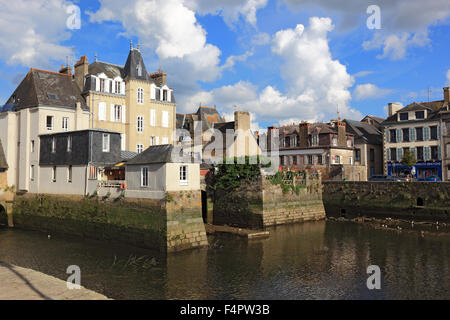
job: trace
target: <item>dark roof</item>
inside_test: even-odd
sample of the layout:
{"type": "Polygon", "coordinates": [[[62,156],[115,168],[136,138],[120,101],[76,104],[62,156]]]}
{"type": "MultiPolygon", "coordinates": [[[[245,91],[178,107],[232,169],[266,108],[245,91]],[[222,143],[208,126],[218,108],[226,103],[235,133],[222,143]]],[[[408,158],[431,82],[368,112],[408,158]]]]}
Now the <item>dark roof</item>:
{"type": "Polygon", "coordinates": [[[361,120],[361,121],[366,120],[364,119],[369,118],[377,122],[378,123],[380,123],[384,121],[386,119],[384,118],[378,117],[376,116],[368,115],[361,120]]]}
{"type": "Polygon", "coordinates": [[[379,131],[375,125],[370,124],[352,120],[345,119],[347,131],[351,133],[355,136],[355,144],[364,143],[376,145],[382,145],[382,136],[381,131],[379,131]]]}
{"type": "Polygon", "coordinates": [[[179,147],[175,147],[169,143],[165,145],[160,145],[152,146],[142,152],[132,159],[127,162],[127,165],[141,165],[157,163],[192,162],[190,155],[184,158],[179,155],[182,149],[179,147]]]}
{"type": "Polygon", "coordinates": [[[228,122],[218,123],[214,124],[214,128],[220,131],[224,134],[226,134],[226,130],[228,129],[233,130],[235,129],[235,123],[233,120],[232,122],[228,122]]]}
{"type": "Polygon", "coordinates": [[[8,166],[4,152],[1,140],[0,141],[0,169],[8,169],[8,166]]]}
{"type": "MultiPolygon", "coordinates": [[[[388,124],[397,123],[397,114],[402,112],[415,111],[428,110],[427,114],[427,118],[424,120],[433,120],[439,118],[439,112],[445,103],[443,99],[438,101],[426,102],[422,103],[418,103],[414,102],[397,111],[398,112],[388,118],[381,124],[385,125],[388,124]]],[[[415,122],[416,120],[408,120],[411,122],[415,122]]],[[[425,121],[423,120],[417,120],[419,121],[425,121]]],[[[407,121],[401,121],[404,122],[409,122],[407,121]]]]}
{"type": "Polygon", "coordinates": [[[35,69],[31,69],[8,100],[7,104],[13,104],[13,110],[16,111],[27,108],[43,105],[74,109],[76,108],[76,103],[79,102],[83,110],[89,110],[83,97],[80,90],[70,75],[35,69]]]}
{"type": "Polygon", "coordinates": [[[123,70],[124,74],[124,78],[134,79],[147,81],[151,81],[146,69],[141,53],[138,49],[131,49],[128,56],[125,66],[123,70]]]}
{"type": "Polygon", "coordinates": [[[180,129],[184,127],[185,114],[183,114],[177,113],[176,116],[176,128],[180,129]]]}
{"type": "Polygon", "coordinates": [[[126,151],[121,151],[121,159],[122,161],[126,161],[132,159],[138,155],[138,153],[136,152],[130,151],[124,150],[126,151]]]}
{"type": "Polygon", "coordinates": [[[85,132],[98,132],[114,134],[121,134],[118,132],[106,129],[100,128],[89,128],[91,129],[87,129],[68,131],[64,131],[55,133],[51,133],[41,134],[38,136],[46,136],[61,135],[65,135],[74,133],[85,132]]]}
{"type": "MultiPolygon", "coordinates": [[[[313,123],[309,125],[308,134],[322,134],[337,133],[337,130],[332,126],[328,123],[313,123]]],[[[298,134],[299,132],[299,125],[297,124],[293,124],[291,125],[283,126],[279,127],[280,135],[287,135],[298,134]]]]}
{"type": "Polygon", "coordinates": [[[88,70],[89,74],[96,75],[103,73],[108,77],[113,79],[118,76],[124,78],[124,71],[123,67],[113,64],[102,62],[96,61],[92,63],[89,66],[88,70]]]}

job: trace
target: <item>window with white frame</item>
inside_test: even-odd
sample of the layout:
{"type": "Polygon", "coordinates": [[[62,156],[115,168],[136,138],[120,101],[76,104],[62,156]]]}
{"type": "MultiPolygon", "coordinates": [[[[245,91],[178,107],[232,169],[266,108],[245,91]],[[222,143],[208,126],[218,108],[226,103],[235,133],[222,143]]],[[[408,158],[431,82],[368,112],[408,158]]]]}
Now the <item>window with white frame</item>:
{"type": "Polygon", "coordinates": [[[47,130],[53,130],[54,124],[54,117],[52,116],[47,116],[46,119],[46,124],[47,130]]]}
{"type": "Polygon", "coordinates": [[[120,94],[121,93],[120,90],[121,86],[121,82],[119,81],[115,81],[115,92],[116,94],[120,94]]]}
{"type": "Polygon", "coordinates": [[[143,104],[144,100],[144,92],[143,88],[138,88],[137,103],[139,104],[143,104]]]}
{"type": "Polygon", "coordinates": [[[332,141],[332,145],[335,146],[337,146],[337,138],[335,137],[333,137],[332,141]]]}
{"type": "Polygon", "coordinates": [[[67,177],[68,183],[72,183],[72,166],[70,165],[68,166],[68,170],[67,177]]]}
{"type": "Polygon", "coordinates": [[[35,169],[34,165],[31,165],[30,168],[30,180],[33,181],[34,181],[34,177],[35,173],[34,174],[35,170],[33,169],[35,169]]]}
{"type": "Polygon", "coordinates": [[[121,114],[122,106],[120,105],[114,105],[114,121],[116,122],[120,122],[122,117],[121,118],[121,114]]]}
{"type": "Polygon", "coordinates": [[[151,136],[150,139],[150,146],[151,146],[155,145],[156,141],[155,137],[153,136],[151,136]]]}
{"type": "Polygon", "coordinates": [[[156,111],[155,109],[151,109],[150,112],[150,124],[151,126],[155,126],[156,124],[156,111]]]}
{"type": "Polygon", "coordinates": [[[110,150],[110,136],[111,135],[104,133],[102,137],[102,151],[105,152],[109,152],[110,150]]]}
{"type": "Polygon", "coordinates": [[[313,135],[312,136],[312,146],[316,146],[319,145],[319,135],[315,134],[313,135]]]}
{"type": "Polygon", "coordinates": [[[143,144],[137,144],[136,151],[137,149],[137,153],[142,153],[144,149],[144,148],[143,144]]]}
{"type": "Polygon", "coordinates": [[[67,152],[71,152],[72,150],[72,136],[68,136],[67,139],[67,152]]]}
{"type": "Polygon", "coordinates": [[[142,131],[143,133],[143,118],[142,116],[138,116],[137,119],[137,132],[141,133],[142,131]]]}
{"type": "Polygon", "coordinates": [[[169,142],[168,137],[162,137],[162,144],[168,144],[169,142]]]}
{"type": "Polygon", "coordinates": [[[149,185],[149,172],[148,167],[142,167],[141,170],[141,187],[148,187],[149,185]]]}
{"type": "Polygon", "coordinates": [[[163,95],[162,99],[163,101],[167,101],[168,99],[168,91],[167,90],[163,90],[163,95]]]}
{"type": "Polygon", "coordinates": [[[104,102],[100,102],[98,105],[98,111],[99,109],[98,117],[99,121],[106,121],[106,103],[104,102]]]}
{"type": "Polygon", "coordinates": [[[352,142],[349,138],[349,140],[347,140],[347,147],[350,148],[352,147],[352,142]]]}
{"type": "Polygon", "coordinates": [[[184,185],[184,186],[188,185],[188,170],[186,165],[182,165],[181,167],[180,165],[180,185],[184,185]]]}
{"type": "Polygon", "coordinates": [[[105,92],[105,79],[100,78],[100,92],[105,92]]]}
{"type": "Polygon", "coordinates": [[[64,131],[68,131],[68,127],[69,119],[68,117],[63,117],[62,120],[62,130],[64,131]]]}
{"type": "Polygon", "coordinates": [[[56,182],[56,166],[54,166],[52,167],[52,171],[51,178],[52,182],[56,182]]]}
{"type": "Polygon", "coordinates": [[[167,111],[162,111],[162,126],[165,127],[169,127],[169,112],[167,111]]]}
{"type": "Polygon", "coordinates": [[[335,159],[334,163],[336,164],[340,164],[340,157],[341,156],[337,155],[333,158],[335,159]]]}

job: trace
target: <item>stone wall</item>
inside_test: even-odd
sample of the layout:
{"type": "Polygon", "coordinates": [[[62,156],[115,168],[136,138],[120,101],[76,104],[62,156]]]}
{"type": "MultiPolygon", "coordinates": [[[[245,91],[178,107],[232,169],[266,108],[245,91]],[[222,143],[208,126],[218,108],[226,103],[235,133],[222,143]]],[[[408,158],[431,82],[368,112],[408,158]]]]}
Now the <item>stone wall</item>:
{"type": "Polygon", "coordinates": [[[284,193],[280,185],[275,185],[263,177],[257,181],[250,183],[245,183],[235,190],[231,191],[217,190],[214,196],[214,209],[213,218],[214,224],[235,226],[245,228],[261,229],[270,226],[301,222],[311,220],[317,220],[325,218],[325,212],[322,200],[322,193],[320,179],[316,180],[312,180],[307,179],[305,185],[298,190],[298,194],[291,190],[284,193]]]}
{"type": "MultiPolygon", "coordinates": [[[[174,224],[178,224],[177,232],[191,238],[196,229],[204,228],[201,218],[201,210],[197,210],[197,207],[189,208],[190,202],[182,202],[187,206],[182,210],[166,200],[134,199],[124,198],[118,199],[86,198],[79,196],[27,195],[15,196],[13,211],[14,226],[21,228],[36,230],[52,233],[59,233],[112,241],[122,242],[136,246],[159,250],[164,253],[206,245],[206,236],[197,241],[198,235],[185,246],[179,246],[171,241],[174,234],[172,229],[174,224]]],[[[177,199],[184,196],[175,193],[170,197],[177,199]]]]}
{"type": "Polygon", "coordinates": [[[377,217],[382,218],[390,217],[395,218],[402,218],[410,220],[420,220],[441,221],[450,219],[450,183],[446,182],[341,182],[327,181],[323,183],[323,200],[327,216],[331,216],[338,217],[342,216],[350,218],[361,216],[377,217]]]}

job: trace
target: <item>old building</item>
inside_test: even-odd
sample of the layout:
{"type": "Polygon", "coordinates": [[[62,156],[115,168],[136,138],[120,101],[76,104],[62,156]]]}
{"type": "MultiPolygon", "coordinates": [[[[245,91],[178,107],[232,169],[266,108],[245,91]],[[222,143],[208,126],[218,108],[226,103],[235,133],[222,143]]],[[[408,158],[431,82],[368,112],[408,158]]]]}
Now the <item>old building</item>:
{"type": "Polygon", "coordinates": [[[103,129],[87,129],[89,130],[74,131],[50,134],[45,134],[40,136],[39,167],[31,166],[30,180],[36,183],[38,187],[36,191],[40,193],[57,194],[66,194],[83,195],[92,194],[97,190],[99,182],[108,179],[103,169],[119,162],[122,158],[120,147],[121,143],[121,137],[119,133],[103,129]],[[39,171],[39,175],[35,174],[39,171]]]}
{"type": "Polygon", "coordinates": [[[8,172],[8,186],[14,186],[17,191],[28,192],[38,192],[38,184],[40,173],[38,168],[39,154],[39,135],[43,134],[85,129],[89,128],[89,109],[77,85],[70,75],[35,69],[31,69],[13,93],[6,103],[0,110],[0,137],[9,167],[8,172]]]}
{"type": "Polygon", "coordinates": [[[8,186],[7,181],[7,174],[8,166],[4,152],[2,144],[2,142],[0,139],[0,192],[1,194],[2,190],[8,186]]]}
{"type": "MultiPolygon", "coordinates": [[[[279,128],[279,147],[280,165],[283,169],[306,170],[310,171],[317,170],[321,171],[323,180],[335,179],[340,180],[344,179],[362,181],[366,179],[366,172],[365,167],[356,165],[354,159],[354,135],[346,131],[346,122],[339,120],[328,123],[313,123],[303,122],[297,125],[296,124],[285,126],[279,128]]],[[[271,130],[276,129],[273,127],[268,127],[269,137],[271,130]]]]}
{"type": "Polygon", "coordinates": [[[450,181],[450,88],[445,86],[444,91],[444,102],[440,112],[441,124],[441,131],[442,137],[441,141],[442,159],[442,181],[450,181]]]}
{"type": "Polygon", "coordinates": [[[150,147],[126,163],[126,179],[127,185],[126,196],[133,198],[141,198],[160,199],[165,198],[167,191],[200,191],[200,164],[192,162],[190,155],[186,155],[180,154],[181,148],[170,145],[159,145],[150,147]]]}
{"type": "Polygon", "coordinates": [[[415,178],[421,180],[431,176],[437,176],[442,180],[442,157],[441,124],[440,113],[448,102],[445,100],[418,103],[414,102],[404,107],[400,104],[392,103],[389,104],[389,117],[382,123],[384,128],[384,171],[389,175],[400,176],[410,174],[410,168],[401,164],[402,157],[405,150],[410,150],[414,154],[417,161],[415,168],[415,178]]]}
{"type": "MultiPolygon", "coordinates": [[[[370,120],[372,116],[368,116],[359,122],[359,121],[345,119],[347,131],[354,135],[354,161],[355,165],[366,167],[367,176],[368,178],[374,175],[383,174],[383,136],[382,131],[376,121],[370,120]]],[[[381,119],[380,117],[375,119],[381,119]]]]}
{"type": "Polygon", "coordinates": [[[155,145],[172,143],[173,132],[175,125],[176,104],[173,89],[167,85],[165,72],[159,71],[148,75],[140,50],[131,46],[125,65],[121,66],[105,62],[95,61],[89,64],[86,56],[81,57],[74,67],[74,77],[91,111],[91,128],[101,128],[118,132],[122,135],[122,142],[121,149],[137,152],[141,152],[150,146],[155,145]]]}

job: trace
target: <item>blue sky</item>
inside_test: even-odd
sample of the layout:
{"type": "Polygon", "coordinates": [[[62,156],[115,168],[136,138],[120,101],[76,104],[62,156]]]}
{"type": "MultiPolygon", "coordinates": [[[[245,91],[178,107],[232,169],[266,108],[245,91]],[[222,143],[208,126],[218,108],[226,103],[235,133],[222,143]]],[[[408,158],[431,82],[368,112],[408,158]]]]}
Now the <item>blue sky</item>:
{"type": "Polygon", "coordinates": [[[85,54],[91,63],[98,54],[98,60],[124,65],[129,49],[129,41],[140,42],[147,68],[151,72],[161,68],[168,73],[168,83],[175,89],[179,112],[194,112],[200,103],[216,107],[229,118],[236,109],[251,111],[255,129],[302,120],[327,121],[335,117],[338,108],[342,117],[358,119],[367,114],[384,117],[387,102],[400,102],[427,101],[429,87],[431,99],[442,99],[442,87],[450,85],[449,56],[450,49],[449,32],[450,3],[446,0],[419,0],[379,1],[381,30],[369,29],[365,22],[371,15],[365,11],[372,2],[361,0],[227,0],[131,0],[126,5],[120,0],[82,1],[51,0],[41,1],[19,0],[15,2],[0,0],[4,9],[0,16],[0,98],[3,104],[31,67],[57,70],[69,55],[69,63],[73,63],[85,54]],[[79,6],[81,13],[81,29],[67,29],[67,7],[73,4],[79,6]]]}

